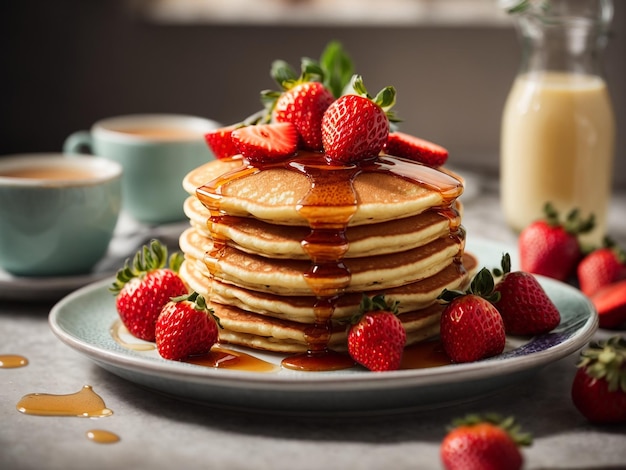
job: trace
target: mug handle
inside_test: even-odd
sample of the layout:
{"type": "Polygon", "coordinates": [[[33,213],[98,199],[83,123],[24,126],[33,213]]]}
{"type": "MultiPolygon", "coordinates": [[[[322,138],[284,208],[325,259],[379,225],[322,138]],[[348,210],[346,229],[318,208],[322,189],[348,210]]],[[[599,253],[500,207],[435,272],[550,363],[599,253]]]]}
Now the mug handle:
{"type": "Polygon", "coordinates": [[[78,131],[67,137],[63,145],[63,152],[68,155],[85,154],[93,154],[93,141],[91,132],[87,131],[78,131]]]}

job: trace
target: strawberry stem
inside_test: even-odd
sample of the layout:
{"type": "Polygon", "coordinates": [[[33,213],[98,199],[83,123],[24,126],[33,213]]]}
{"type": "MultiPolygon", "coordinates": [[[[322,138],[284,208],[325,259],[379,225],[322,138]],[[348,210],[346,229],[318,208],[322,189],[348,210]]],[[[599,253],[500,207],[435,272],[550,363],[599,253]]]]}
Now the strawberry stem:
{"type": "Polygon", "coordinates": [[[452,430],[457,427],[462,426],[472,426],[484,423],[492,424],[499,427],[509,434],[509,435],[518,446],[530,446],[533,440],[531,433],[522,433],[519,425],[515,423],[515,418],[511,416],[503,418],[499,414],[493,413],[488,413],[484,414],[470,414],[462,418],[454,420],[451,426],[448,427],[448,430],[452,430]]]}
{"type": "Polygon", "coordinates": [[[144,276],[147,272],[168,267],[173,271],[177,273],[185,257],[179,252],[173,253],[168,260],[168,252],[167,247],[158,240],[154,239],[135,253],[131,263],[130,257],[126,259],[123,267],[116,274],[116,278],[109,290],[115,294],[119,293],[126,283],[135,278],[144,276]]]}
{"type": "Polygon", "coordinates": [[[587,348],[582,351],[577,366],[584,369],[588,375],[598,380],[602,379],[607,381],[609,391],[615,391],[619,389],[626,394],[626,340],[619,336],[613,336],[607,340],[591,342],[587,348]]]}
{"type": "Polygon", "coordinates": [[[465,292],[461,291],[444,289],[438,297],[438,299],[444,302],[450,302],[456,298],[462,296],[469,294],[473,294],[481,297],[493,303],[499,302],[500,297],[500,293],[494,290],[495,288],[495,283],[493,275],[487,268],[483,267],[473,278],[469,287],[465,292]]]}

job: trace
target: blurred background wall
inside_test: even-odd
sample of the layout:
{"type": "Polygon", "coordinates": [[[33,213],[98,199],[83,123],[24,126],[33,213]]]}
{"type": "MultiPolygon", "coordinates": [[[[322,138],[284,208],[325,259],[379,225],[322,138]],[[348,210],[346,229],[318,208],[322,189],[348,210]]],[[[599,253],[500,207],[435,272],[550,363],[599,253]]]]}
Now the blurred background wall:
{"type": "MultiPolygon", "coordinates": [[[[124,0],[21,0],[3,2],[0,7],[1,69],[0,156],[9,153],[60,150],[65,137],[75,130],[86,129],[99,118],[128,113],[165,112],[192,114],[212,118],[225,124],[236,122],[260,108],[259,91],[277,87],[268,75],[272,59],[283,58],[298,68],[300,56],[318,57],[326,44],[334,38],[342,42],[353,59],[369,90],[375,92],[387,85],[394,85],[398,92],[397,114],[403,119],[402,130],[442,143],[451,151],[450,165],[496,174],[498,170],[500,119],[504,103],[520,61],[520,46],[512,25],[450,24],[422,24],[396,26],[329,26],[205,24],[165,24],[146,20],[124,0]]],[[[612,37],[605,55],[607,81],[612,95],[618,127],[615,184],[626,189],[626,1],[616,0],[612,37]]]]}

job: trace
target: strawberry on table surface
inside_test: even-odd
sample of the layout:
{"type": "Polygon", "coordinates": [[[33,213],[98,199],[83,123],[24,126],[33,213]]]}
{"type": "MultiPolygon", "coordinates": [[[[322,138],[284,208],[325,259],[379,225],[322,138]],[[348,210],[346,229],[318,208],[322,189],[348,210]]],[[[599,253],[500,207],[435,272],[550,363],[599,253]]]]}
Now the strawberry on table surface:
{"type": "Polygon", "coordinates": [[[116,279],[110,289],[116,296],[116,308],[122,322],[133,336],[148,341],[155,341],[155,324],[162,308],[172,298],[188,293],[187,287],[177,273],[183,259],[181,253],[175,252],[168,260],[166,247],[157,240],[152,240],[149,245],[143,246],[134,257],[132,263],[127,259],[123,268],[117,272],[116,279]]]}
{"type": "Polygon", "coordinates": [[[359,313],[353,317],[347,333],[348,351],[351,357],[357,362],[370,370],[378,372],[392,370],[397,370],[400,366],[406,341],[406,331],[397,316],[397,302],[389,302],[382,296],[377,296],[370,298],[364,295],[361,302],[359,313]]]}
{"type": "Polygon", "coordinates": [[[618,335],[607,340],[590,343],[588,347],[581,352],[578,368],[572,384],[571,394],[574,405],[587,420],[594,423],[626,423],[626,340],[618,335]]]}
{"type": "Polygon", "coordinates": [[[572,210],[567,216],[565,221],[560,221],[558,213],[551,204],[547,203],[544,208],[546,219],[536,221],[525,228],[521,233],[518,240],[521,270],[527,272],[538,274],[564,281],[574,274],[577,265],[582,257],[582,250],[578,236],[592,230],[595,225],[593,214],[587,219],[581,219],[578,210],[572,210]]]}
{"type": "Polygon", "coordinates": [[[396,131],[389,134],[384,150],[388,154],[413,160],[432,167],[437,167],[441,166],[447,161],[448,155],[448,151],[439,145],[403,132],[396,131]]]}
{"type": "Polygon", "coordinates": [[[250,161],[255,162],[268,162],[290,156],[296,153],[298,142],[298,134],[295,126],[291,123],[284,123],[262,124],[241,127],[232,131],[232,139],[239,152],[250,161]]]}
{"type": "Polygon", "coordinates": [[[452,361],[458,363],[475,361],[502,353],[504,349],[506,339],[503,319],[493,303],[500,297],[494,290],[494,280],[491,273],[484,267],[474,277],[469,288],[466,292],[444,290],[438,298],[447,303],[442,313],[440,323],[440,338],[445,351],[452,361]]]}
{"type": "Polygon", "coordinates": [[[195,292],[190,294],[174,298],[164,306],[156,322],[155,337],[158,352],[163,358],[171,360],[181,360],[194,355],[207,354],[218,340],[219,321],[213,314],[212,310],[208,307],[204,298],[195,292]]]}
{"type": "Polygon", "coordinates": [[[395,103],[395,89],[388,87],[380,91],[375,98],[371,98],[367,93],[360,76],[355,75],[351,83],[356,94],[343,95],[331,104],[324,114],[322,121],[322,136],[323,148],[327,159],[332,163],[349,163],[376,157],[380,154],[387,140],[389,133],[389,121],[388,112],[395,103]]]}
{"type": "Polygon", "coordinates": [[[521,271],[511,272],[511,262],[509,253],[504,253],[501,263],[502,271],[496,270],[496,274],[503,276],[496,285],[494,290],[500,294],[500,298],[495,304],[503,319],[506,333],[514,335],[533,335],[547,333],[558,326],[561,318],[560,313],[556,306],[548,296],[541,285],[533,274],[521,271]]]}
{"type": "Polygon", "coordinates": [[[478,415],[470,415],[463,419],[455,420],[440,446],[440,457],[445,470],[517,470],[522,468],[524,459],[519,447],[532,445],[532,438],[530,434],[522,433],[512,417],[502,419],[497,415],[488,414],[484,416],[478,415]]]}
{"type": "Polygon", "coordinates": [[[581,291],[587,295],[590,296],[603,287],[626,278],[626,252],[619,247],[611,240],[606,238],[603,246],[594,250],[582,259],[577,268],[577,276],[581,291]]]}
{"type": "Polygon", "coordinates": [[[626,279],[601,288],[593,294],[590,298],[598,313],[600,328],[612,329],[626,326],[626,279]]]}

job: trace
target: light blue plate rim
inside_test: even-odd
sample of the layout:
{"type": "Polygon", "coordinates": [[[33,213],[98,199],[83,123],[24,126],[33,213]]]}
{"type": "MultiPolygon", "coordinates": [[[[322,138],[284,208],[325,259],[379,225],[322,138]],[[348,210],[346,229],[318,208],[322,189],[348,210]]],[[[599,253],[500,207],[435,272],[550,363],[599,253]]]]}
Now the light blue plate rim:
{"type": "MultiPolygon", "coordinates": [[[[483,393],[505,386],[579,350],[591,339],[598,326],[597,314],[591,302],[576,288],[551,279],[538,277],[541,284],[560,310],[562,318],[560,325],[550,333],[528,338],[508,338],[506,352],[498,356],[482,361],[431,368],[373,373],[359,369],[319,373],[290,371],[282,369],[275,373],[263,373],[210,368],[162,359],[154,352],[149,353],[125,349],[112,338],[109,329],[117,318],[114,298],[108,289],[113,279],[106,279],[86,286],[66,296],[53,307],[49,316],[50,328],[60,340],[106,369],[131,381],[168,394],[201,402],[232,401],[235,405],[240,404],[241,397],[254,391],[263,392],[257,405],[261,407],[281,406],[289,394],[316,397],[307,404],[311,411],[321,410],[327,406],[328,396],[339,392],[349,394],[354,401],[354,408],[371,406],[373,394],[380,390],[398,392],[407,403],[397,403],[393,406],[411,406],[412,400],[427,405],[438,401],[438,391],[447,390],[441,396],[441,401],[454,399],[455,394],[450,384],[473,384],[472,393],[483,393]]],[[[489,268],[498,267],[502,253],[509,252],[513,259],[513,267],[517,265],[514,247],[491,241],[469,239],[468,251],[476,255],[480,265],[489,268]]],[[[253,353],[277,364],[283,356],[253,353]]]]}

